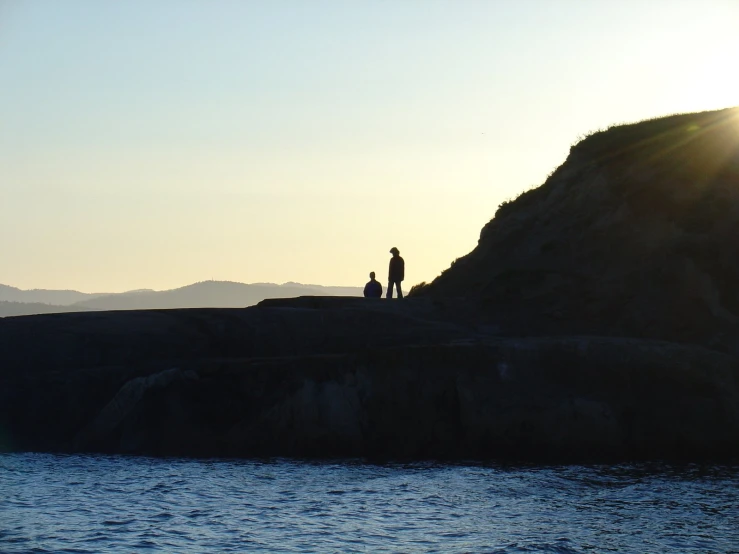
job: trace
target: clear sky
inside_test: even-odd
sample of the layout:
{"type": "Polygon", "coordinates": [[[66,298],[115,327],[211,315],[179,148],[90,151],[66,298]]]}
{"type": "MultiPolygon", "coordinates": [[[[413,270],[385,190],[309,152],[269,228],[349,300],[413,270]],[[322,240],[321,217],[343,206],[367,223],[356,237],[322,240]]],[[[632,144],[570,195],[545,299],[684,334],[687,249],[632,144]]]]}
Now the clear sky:
{"type": "Polygon", "coordinates": [[[264,0],[0,0],[0,283],[26,288],[70,288],[89,292],[171,288],[206,279],[363,286],[371,269],[385,280],[390,247],[397,245],[406,261],[406,286],[432,278],[475,246],[482,226],[492,217],[499,203],[543,182],[550,171],[563,162],[576,137],[609,125],[673,113],[739,105],[739,0],[449,0],[298,1],[264,0]]]}

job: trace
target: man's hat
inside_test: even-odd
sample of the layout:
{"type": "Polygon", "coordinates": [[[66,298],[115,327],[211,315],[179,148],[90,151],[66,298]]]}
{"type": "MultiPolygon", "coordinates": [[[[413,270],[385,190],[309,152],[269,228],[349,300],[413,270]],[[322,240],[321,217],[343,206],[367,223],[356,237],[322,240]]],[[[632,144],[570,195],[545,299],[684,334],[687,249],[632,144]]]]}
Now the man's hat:
{"type": "Polygon", "coordinates": [[[392,249],[391,247],[390,253],[398,253],[399,255],[399,249],[398,251],[397,247],[393,247],[392,249]]]}

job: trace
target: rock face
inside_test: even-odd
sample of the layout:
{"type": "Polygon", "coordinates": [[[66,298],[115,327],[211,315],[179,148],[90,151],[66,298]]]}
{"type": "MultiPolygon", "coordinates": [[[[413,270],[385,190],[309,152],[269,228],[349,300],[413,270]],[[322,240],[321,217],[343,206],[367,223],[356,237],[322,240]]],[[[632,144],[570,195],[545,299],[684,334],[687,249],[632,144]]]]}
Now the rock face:
{"type": "Polygon", "coordinates": [[[462,296],[479,299],[487,314],[524,333],[576,333],[656,338],[697,344],[739,354],[739,258],[736,245],[739,234],[739,109],[669,117],[616,128],[594,134],[573,147],[566,162],[555,171],[543,185],[500,207],[494,219],[483,228],[478,246],[417,294],[437,297],[462,296]]]}
{"type": "Polygon", "coordinates": [[[561,461],[644,459],[723,459],[739,454],[739,365],[734,357],[698,347],[655,341],[591,337],[507,338],[495,335],[488,326],[436,317],[450,308],[419,299],[397,302],[349,299],[304,298],[240,310],[215,309],[67,314],[10,318],[0,321],[2,384],[0,391],[0,434],[4,450],[83,451],[156,455],[231,456],[362,457],[377,459],[507,459],[561,461]]]}
{"type": "Polygon", "coordinates": [[[733,284],[739,281],[739,263],[733,249],[739,226],[739,120],[736,109],[657,120],[595,134],[573,148],[568,160],[540,187],[503,206],[482,232],[478,247],[433,282],[401,301],[338,297],[308,297],[267,301],[247,309],[154,310],[43,315],[0,319],[0,450],[22,450],[204,456],[363,457],[377,459],[503,459],[583,462],[645,459],[720,460],[739,457],[739,302],[733,284]]]}

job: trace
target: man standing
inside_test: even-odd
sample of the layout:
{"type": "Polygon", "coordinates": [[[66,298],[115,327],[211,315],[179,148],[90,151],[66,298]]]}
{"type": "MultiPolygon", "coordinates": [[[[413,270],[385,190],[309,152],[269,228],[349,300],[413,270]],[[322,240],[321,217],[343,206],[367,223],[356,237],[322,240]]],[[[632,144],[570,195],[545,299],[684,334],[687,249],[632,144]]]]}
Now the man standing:
{"type": "Polygon", "coordinates": [[[386,296],[388,299],[392,298],[392,293],[393,285],[395,285],[397,292],[397,297],[402,300],[403,296],[401,288],[401,283],[404,279],[404,261],[400,254],[399,250],[394,246],[390,251],[393,256],[390,261],[389,266],[389,274],[388,278],[389,282],[386,296]]]}
{"type": "Polygon", "coordinates": [[[371,280],[365,285],[364,290],[364,297],[371,298],[381,298],[382,294],[382,285],[376,280],[374,271],[369,274],[371,280]]]}

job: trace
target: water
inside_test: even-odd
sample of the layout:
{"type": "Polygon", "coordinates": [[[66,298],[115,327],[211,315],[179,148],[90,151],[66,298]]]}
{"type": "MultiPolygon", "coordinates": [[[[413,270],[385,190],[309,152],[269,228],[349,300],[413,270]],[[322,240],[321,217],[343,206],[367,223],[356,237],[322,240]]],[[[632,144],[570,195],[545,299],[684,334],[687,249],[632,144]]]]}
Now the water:
{"type": "Polygon", "coordinates": [[[64,552],[87,553],[116,552],[495,552],[739,552],[739,468],[712,466],[592,466],[518,467],[467,465],[372,465],[357,463],[270,462],[24,454],[0,455],[0,552],[64,552]]]}

